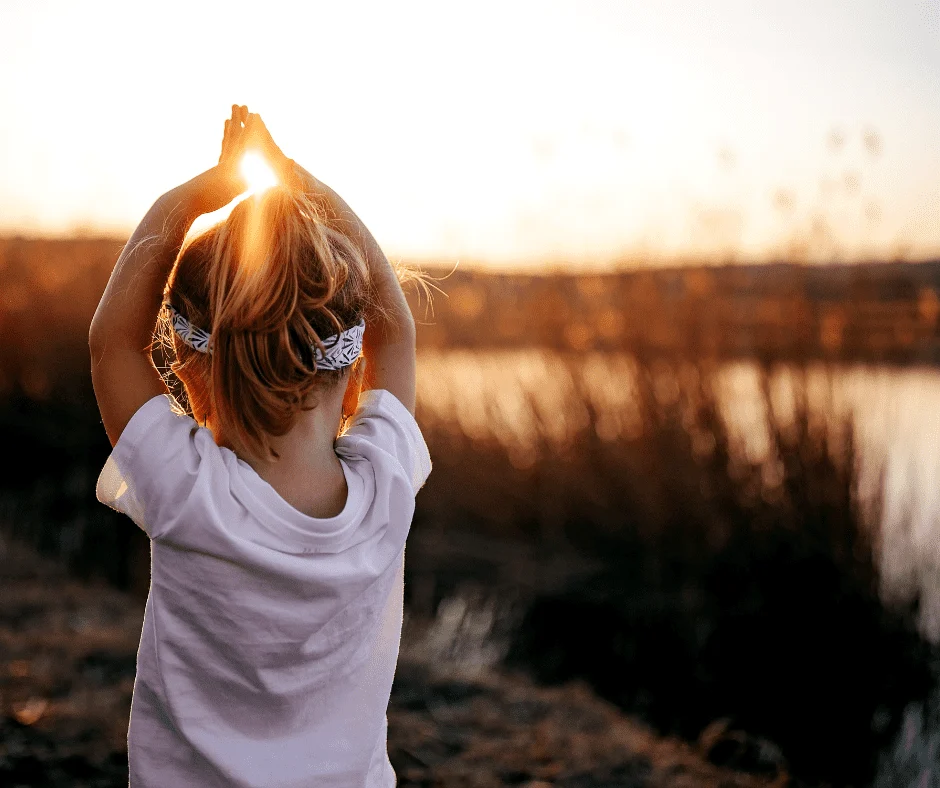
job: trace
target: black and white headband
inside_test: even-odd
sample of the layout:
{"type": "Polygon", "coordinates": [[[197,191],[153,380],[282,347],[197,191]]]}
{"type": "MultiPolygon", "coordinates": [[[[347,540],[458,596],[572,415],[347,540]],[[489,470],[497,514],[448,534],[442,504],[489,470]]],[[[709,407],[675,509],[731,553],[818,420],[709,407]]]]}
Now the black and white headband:
{"type": "MultiPolygon", "coordinates": [[[[322,343],[326,351],[325,355],[316,344],[311,346],[314,353],[317,368],[335,370],[344,368],[352,364],[360,355],[365,327],[365,319],[360,319],[359,323],[337,334],[323,339],[322,343]]],[[[211,354],[210,333],[193,325],[168,301],[164,306],[169,312],[173,328],[182,341],[198,352],[211,354]]]]}

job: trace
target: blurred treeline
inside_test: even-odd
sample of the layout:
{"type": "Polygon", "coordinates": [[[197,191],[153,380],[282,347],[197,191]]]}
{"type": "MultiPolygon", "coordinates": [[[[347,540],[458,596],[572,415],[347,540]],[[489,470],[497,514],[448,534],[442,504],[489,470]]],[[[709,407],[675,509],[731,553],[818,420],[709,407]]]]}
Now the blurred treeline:
{"type": "MultiPolygon", "coordinates": [[[[568,350],[632,351],[685,358],[762,358],[803,362],[810,359],[903,363],[940,363],[940,261],[821,266],[788,264],[650,269],[604,274],[501,274],[439,269],[433,271],[447,297],[438,296],[431,306],[412,297],[422,348],[515,348],[524,346],[568,350]]],[[[0,391],[20,390],[37,398],[73,390],[81,377],[87,326],[123,242],[109,239],[41,240],[10,238],[0,240],[0,391]]]]}
{"type": "Polygon", "coordinates": [[[755,357],[802,362],[813,359],[900,363],[940,363],[940,262],[841,265],[769,264],[648,269],[600,274],[554,273],[549,275],[491,274],[455,271],[443,282],[448,298],[431,322],[421,327],[421,339],[425,347],[506,348],[533,346],[558,350],[630,350],[669,357],[730,359],[755,357]]]}
{"type": "MultiPolygon", "coordinates": [[[[858,450],[851,420],[813,409],[801,394],[799,369],[810,360],[940,361],[940,262],[831,268],[778,265],[537,277],[458,272],[440,280],[432,312],[415,300],[420,346],[426,351],[539,347],[554,351],[547,374],[568,379],[576,396],[558,407],[579,409],[576,427],[562,436],[535,401],[523,415],[535,428],[535,440],[524,456],[500,435],[470,434],[458,420],[422,405],[435,397],[434,373],[420,381],[419,417],[434,459],[434,471],[418,499],[406,577],[407,602],[417,612],[431,615],[456,586],[457,563],[446,555],[447,536],[481,538],[483,544],[535,544],[545,556],[592,560],[595,569],[542,588],[518,575],[520,606],[511,620],[507,660],[550,682],[582,676],[602,694],[660,729],[698,741],[710,758],[767,773],[792,773],[807,781],[861,785],[872,780],[881,753],[896,737],[910,703],[923,703],[935,681],[936,654],[915,630],[917,605],[885,606],[880,599],[878,490],[863,502],[858,485],[858,450]],[[755,358],[763,384],[767,456],[753,460],[735,442],[715,390],[716,369],[723,359],[755,358]],[[630,355],[633,431],[613,434],[605,428],[579,351],[588,349],[630,355]],[[797,369],[794,405],[782,413],[769,394],[777,379],[797,369]],[[445,544],[443,558],[420,548],[422,536],[435,532],[445,544]]],[[[134,526],[94,501],[94,482],[109,450],[90,389],[86,336],[89,321],[122,243],[108,240],[32,241],[13,239],[0,242],[0,429],[10,458],[0,488],[0,519],[7,530],[68,562],[76,570],[146,594],[149,568],[146,539],[134,526]]],[[[505,573],[492,581],[511,592],[505,573]]]]}

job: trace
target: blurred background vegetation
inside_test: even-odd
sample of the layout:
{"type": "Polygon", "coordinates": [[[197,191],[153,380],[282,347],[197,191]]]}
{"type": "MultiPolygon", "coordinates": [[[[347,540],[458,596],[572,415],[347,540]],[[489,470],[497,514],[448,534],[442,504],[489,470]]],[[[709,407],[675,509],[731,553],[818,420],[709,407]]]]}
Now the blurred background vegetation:
{"type": "MultiPolygon", "coordinates": [[[[909,467],[938,467],[936,434],[925,421],[910,435],[902,411],[940,407],[940,261],[847,266],[710,266],[591,274],[517,275],[434,269],[441,290],[431,305],[410,294],[419,326],[419,419],[431,449],[435,469],[419,497],[405,566],[408,645],[479,672],[503,663],[551,684],[582,677],[600,694],[661,731],[698,742],[713,761],[766,774],[789,773],[811,784],[868,784],[930,763],[936,752],[937,623],[940,589],[926,545],[937,541],[932,496],[909,467]]],[[[109,450],[90,388],[86,328],[121,244],[111,239],[41,240],[10,238],[0,241],[0,432],[10,453],[0,492],[0,524],[8,536],[63,561],[77,577],[99,579],[144,598],[149,587],[148,540],[132,524],[94,501],[94,483],[109,450]]]]}
{"type": "Polygon", "coordinates": [[[126,785],[126,730],[142,607],[149,585],[149,547],[143,532],[95,500],[94,483],[110,449],[91,393],[87,324],[126,236],[155,196],[215,162],[222,122],[233,100],[261,112],[283,150],[347,197],[393,259],[423,262],[440,288],[431,304],[409,293],[419,332],[418,417],[435,466],[420,496],[407,548],[403,656],[465,676],[433,688],[424,674],[398,671],[389,717],[389,754],[402,785],[577,787],[664,785],[940,786],[940,236],[938,223],[940,12],[934,0],[843,2],[573,2],[266,3],[247,16],[219,3],[162,2],[160,10],[107,0],[78,3],[5,3],[0,24],[0,174],[0,438],[8,451],[0,484],[0,785],[126,785]],[[483,708],[522,737],[491,741],[475,766],[468,737],[494,735],[491,723],[443,724],[457,705],[493,697],[467,679],[516,671],[559,690],[580,681],[663,741],[670,735],[728,773],[710,783],[671,767],[660,753],[642,761],[613,745],[623,732],[602,715],[574,738],[548,739],[534,709],[552,706],[556,734],[577,727],[567,694],[483,708]],[[464,783],[437,770],[465,758],[464,783]],[[38,551],[49,560],[42,570],[25,557],[38,551]],[[605,750],[615,771],[597,770],[605,750]]]}

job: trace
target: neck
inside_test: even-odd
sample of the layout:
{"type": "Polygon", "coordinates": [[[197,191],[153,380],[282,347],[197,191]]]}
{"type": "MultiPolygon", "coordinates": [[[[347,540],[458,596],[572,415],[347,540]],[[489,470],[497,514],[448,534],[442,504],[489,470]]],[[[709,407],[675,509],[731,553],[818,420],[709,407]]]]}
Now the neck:
{"type": "Polygon", "coordinates": [[[283,436],[269,437],[268,444],[279,456],[256,456],[228,442],[218,429],[210,415],[206,423],[219,444],[235,451],[239,458],[248,464],[286,500],[296,508],[314,517],[327,517],[341,512],[346,500],[346,482],[342,467],[334,448],[343,412],[351,413],[355,411],[361,384],[361,369],[357,374],[341,382],[331,389],[316,392],[308,403],[314,407],[299,412],[291,429],[283,436]],[[312,479],[318,480],[318,484],[311,484],[312,479]]]}
{"type": "Polygon", "coordinates": [[[249,461],[262,476],[300,468],[311,468],[325,466],[335,466],[337,462],[334,446],[340,424],[341,412],[339,407],[325,408],[321,405],[310,411],[304,411],[299,414],[291,430],[283,436],[269,439],[269,445],[277,456],[249,461]]]}
{"type": "Polygon", "coordinates": [[[249,464],[261,478],[273,487],[281,497],[296,509],[314,517],[329,517],[339,514],[344,508],[347,494],[346,481],[342,466],[334,448],[342,414],[342,396],[329,391],[319,397],[316,407],[299,413],[291,429],[285,435],[269,438],[269,445],[279,456],[256,457],[236,451],[240,458],[249,464]]]}
{"type": "Polygon", "coordinates": [[[278,473],[280,468],[289,471],[294,468],[328,465],[336,465],[334,446],[342,415],[342,398],[328,395],[320,397],[314,409],[300,411],[291,429],[285,435],[267,438],[269,445],[277,456],[253,457],[244,458],[263,476],[261,468],[271,473],[278,473]]]}

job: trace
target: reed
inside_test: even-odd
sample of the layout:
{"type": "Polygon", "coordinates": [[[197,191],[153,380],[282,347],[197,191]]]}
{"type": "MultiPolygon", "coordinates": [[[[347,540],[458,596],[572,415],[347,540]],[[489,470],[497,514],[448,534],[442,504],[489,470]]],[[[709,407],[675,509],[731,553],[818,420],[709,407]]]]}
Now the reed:
{"type": "Polygon", "coordinates": [[[536,397],[530,398],[527,420],[537,432],[523,463],[497,435],[468,437],[451,423],[428,421],[426,427],[437,463],[424,502],[422,527],[469,530],[553,545],[553,551],[588,555],[603,561],[602,569],[531,601],[515,629],[506,662],[551,683],[582,677],[602,695],[665,731],[698,741],[714,759],[836,784],[867,784],[873,777],[879,752],[895,738],[907,703],[925,698],[932,684],[931,650],[915,630],[917,604],[886,606],[879,596],[879,490],[860,495],[858,450],[851,417],[810,404],[805,368],[760,365],[765,454],[751,459],[731,429],[717,389],[717,368],[710,365],[637,359],[626,385],[633,387],[630,410],[615,422],[634,425],[611,436],[611,414],[600,411],[583,363],[561,357],[554,373],[571,381],[568,409],[576,426],[559,440],[557,425],[547,423],[536,397]],[[783,408],[774,393],[786,377],[791,404],[783,408]]]}
{"type": "MultiPolygon", "coordinates": [[[[547,557],[588,557],[602,568],[530,598],[512,629],[506,666],[522,667],[546,683],[583,677],[601,694],[659,729],[697,742],[712,758],[767,771],[787,771],[809,781],[868,784],[879,753],[897,736],[906,704],[924,699],[932,686],[932,651],[915,630],[917,603],[886,606],[879,597],[879,507],[877,491],[865,498],[859,489],[859,454],[851,419],[810,403],[805,368],[761,365],[763,455],[754,458],[730,426],[717,366],[631,356],[608,363],[606,384],[583,358],[557,354],[536,371],[558,382],[563,396],[547,396],[543,385],[516,392],[513,408],[484,391],[465,391],[489,432],[461,419],[456,398],[449,409],[430,407],[447,381],[425,377],[418,416],[434,457],[434,470],[418,499],[412,534],[475,535],[535,546],[547,557]],[[784,381],[791,396],[786,406],[774,394],[784,381]],[[505,434],[513,421],[527,425],[524,434],[505,434]]],[[[0,402],[0,430],[19,455],[0,488],[0,519],[8,533],[66,561],[75,573],[147,593],[148,543],[138,529],[94,500],[94,480],[109,451],[93,402],[83,398],[34,400],[21,391],[0,402]]],[[[410,553],[406,594],[413,592],[421,554],[410,553]]],[[[444,567],[432,568],[443,586],[453,585],[444,567]]]]}

